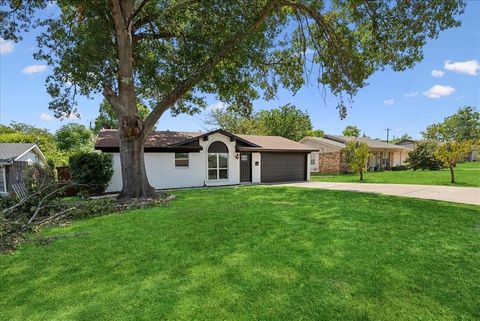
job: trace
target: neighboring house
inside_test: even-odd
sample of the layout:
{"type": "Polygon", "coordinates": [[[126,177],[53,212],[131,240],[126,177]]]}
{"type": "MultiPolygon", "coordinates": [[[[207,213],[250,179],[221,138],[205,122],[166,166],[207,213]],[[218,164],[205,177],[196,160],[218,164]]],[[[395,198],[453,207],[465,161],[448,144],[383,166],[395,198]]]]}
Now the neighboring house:
{"type": "MultiPolygon", "coordinates": [[[[407,148],[411,150],[415,149],[415,148],[420,140],[406,139],[404,139],[396,143],[396,145],[402,146],[407,148]]],[[[480,147],[474,147],[474,149],[464,157],[464,161],[470,162],[479,160],[478,159],[479,151],[480,147]]],[[[443,144],[443,142],[438,142],[439,144],[443,144]]]]}
{"type": "MultiPolygon", "coordinates": [[[[183,132],[163,131],[150,133],[146,140],[144,149],[146,170],[149,183],[154,187],[158,189],[207,186],[232,185],[243,183],[279,182],[309,180],[310,171],[310,154],[314,149],[306,145],[276,136],[235,135],[220,129],[206,133],[196,132],[183,132]]],[[[122,190],[121,165],[119,151],[119,142],[117,130],[100,130],[94,149],[113,154],[114,175],[107,189],[108,193],[122,190]]]]}
{"type": "Polygon", "coordinates": [[[411,150],[415,149],[419,140],[409,139],[403,139],[396,143],[396,145],[401,146],[402,146],[411,150]]]}
{"type": "Polygon", "coordinates": [[[370,170],[375,170],[388,169],[394,166],[403,165],[408,155],[409,149],[404,147],[375,140],[364,137],[356,137],[344,136],[326,135],[323,137],[306,137],[299,141],[317,150],[311,154],[311,168],[312,172],[327,173],[339,173],[347,171],[347,166],[344,151],[347,142],[354,140],[358,140],[364,142],[368,145],[369,149],[372,154],[368,159],[367,168],[370,170]]]}
{"type": "Polygon", "coordinates": [[[46,165],[46,158],[36,144],[30,143],[0,143],[0,194],[7,194],[12,192],[12,184],[23,183],[24,170],[27,165],[37,163],[35,164],[46,165]]]}

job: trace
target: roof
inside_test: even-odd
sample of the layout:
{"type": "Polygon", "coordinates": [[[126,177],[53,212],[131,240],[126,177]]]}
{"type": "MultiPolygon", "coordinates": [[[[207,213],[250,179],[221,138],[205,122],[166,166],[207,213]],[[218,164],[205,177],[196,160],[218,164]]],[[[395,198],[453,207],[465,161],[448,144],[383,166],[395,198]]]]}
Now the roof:
{"type": "Polygon", "coordinates": [[[398,145],[404,143],[418,143],[419,141],[420,140],[410,139],[403,139],[399,141],[395,144],[398,145]]]}
{"type": "MultiPolygon", "coordinates": [[[[164,147],[171,146],[189,139],[203,135],[205,133],[199,132],[190,132],[168,131],[157,131],[149,133],[145,142],[145,148],[164,147]]],[[[95,149],[112,148],[118,148],[119,144],[118,129],[102,129],[99,133],[95,145],[95,149]]]]}
{"type": "Polygon", "coordinates": [[[33,143],[0,143],[0,162],[11,162],[22,156],[28,152],[33,149],[37,149],[37,154],[43,159],[45,159],[44,155],[41,152],[37,145],[33,143]]]}
{"type": "Polygon", "coordinates": [[[321,137],[316,137],[306,136],[300,141],[307,139],[318,142],[318,143],[327,144],[336,147],[340,148],[344,148],[347,146],[343,143],[342,143],[329,139],[328,139],[321,137]]]}
{"type": "MultiPolygon", "coordinates": [[[[314,151],[312,147],[278,136],[241,135],[232,134],[220,129],[209,132],[188,132],[166,131],[158,131],[150,133],[147,137],[145,144],[145,150],[146,152],[191,151],[197,151],[201,150],[201,146],[197,145],[186,145],[203,137],[209,135],[219,132],[229,137],[234,138],[247,146],[237,146],[238,151],[264,151],[307,152],[314,151]]],[[[114,152],[118,151],[119,145],[118,130],[114,129],[106,129],[99,132],[95,147],[100,150],[114,152]]]]}
{"type": "Polygon", "coordinates": [[[241,151],[253,151],[257,150],[266,151],[291,151],[308,152],[317,150],[310,146],[297,142],[291,140],[280,136],[271,136],[249,135],[236,135],[239,137],[254,144],[260,147],[243,147],[237,148],[241,151]]]}
{"type": "Polygon", "coordinates": [[[367,144],[369,148],[376,149],[387,149],[404,150],[408,150],[402,146],[397,145],[388,143],[381,141],[372,139],[365,137],[342,136],[338,135],[325,135],[324,137],[331,140],[345,144],[346,142],[357,140],[363,142],[367,144]]]}

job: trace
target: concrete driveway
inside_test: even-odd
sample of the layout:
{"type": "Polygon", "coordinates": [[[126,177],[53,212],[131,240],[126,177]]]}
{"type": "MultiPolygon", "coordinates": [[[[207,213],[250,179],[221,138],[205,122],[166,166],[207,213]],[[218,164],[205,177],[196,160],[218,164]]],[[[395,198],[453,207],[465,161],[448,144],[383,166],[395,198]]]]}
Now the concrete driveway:
{"type": "Polygon", "coordinates": [[[382,184],[360,183],[344,183],[322,182],[298,182],[296,183],[289,183],[274,185],[277,186],[286,186],[323,189],[336,190],[342,190],[375,193],[398,196],[445,201],[468,204],[480,205],[480,188],[472,187],[453,187],[447,186],[425,185],[397,184],[382,184]]]}

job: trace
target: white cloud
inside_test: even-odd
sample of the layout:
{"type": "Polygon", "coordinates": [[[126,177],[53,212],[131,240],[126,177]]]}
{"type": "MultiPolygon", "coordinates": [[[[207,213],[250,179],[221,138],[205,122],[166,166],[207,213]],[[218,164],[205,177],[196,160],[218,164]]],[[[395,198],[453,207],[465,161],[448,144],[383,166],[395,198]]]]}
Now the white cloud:
{"type": "Polygon", "coordinates": [[[27,74],[31,74],[40,73],[46,70],[47,68],[47,66],[45,65],[34,64],[26,67],[22,70],[22,73],[27,74]]]}
{"type": "Polygon", "coordinates": [[[426,97],[436,99],[447,96],[453,93],[456,89],[452,87],[448,86],[440,85],[434,85],[434,86],[428,89],[427,91],[423,92],[423,93],[426,97]]]}
{"type": "Polygon", "coordinates": [[[222,110],[226,108],[226,105],[222,102],[219,101],[215,103],[208,106],[207,109],[207,110],[212,111],[218,110],[222,110]]]}
{"type": "Polygon", "coordinates": [[[445,72],[441,70],[434,69],[433,71],[432,69],[431,75],[434,77],[438,77],[436,78],[443,77],[445,73],[445,72]]]}
{"type": "Polygon", "coordinates": [[[50,115],[46,113],[41,113],[39,118],[43,121],[48,122],[53,120],[54,118],[50,115]]]}
{"type": "Polygon", "coordinates": [[[419,92],[417,91],[413,92],[405,93],[403,96],[407,98],[417,97],[415,96],[417,96],[419,92]]]}
{"type": "Polygon", "coordinates": [[[462,62],[454,62],[448,61],[450,60],[445,61],[444,68],[445,69],[447,70],[470,75],[477,75],[479,70],[480,70],[480,62],[475,59],[471,60],[462,62]]]}
{"type": "Polygon", "coordinates": [[[393,99],[388,99],[383,101],[384,105],[389,106],[393,105],[395,102],[395,100],[393,99]]]}
{"type": "Polygon", "coordinates": [[[14,42],[9,40],[6,40],[2,38],[0,38],[0,54],[8,54],[14,51],[14,42]]]}

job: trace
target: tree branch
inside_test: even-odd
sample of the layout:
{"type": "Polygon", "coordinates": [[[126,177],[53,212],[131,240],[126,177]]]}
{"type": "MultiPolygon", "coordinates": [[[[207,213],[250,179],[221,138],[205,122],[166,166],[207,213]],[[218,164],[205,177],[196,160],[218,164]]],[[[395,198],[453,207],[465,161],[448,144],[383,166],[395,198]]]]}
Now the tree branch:
{"type": "Polygon", "coordinates": [[[162,99],[155,107],[146,119],[144,123],[144,128],[143,133],[144,139],[165,111],[177,102],[179,98],[192,89],[206,75],[219,63],[236,49],[237,45],[247,38],[252,33],[258,30],[273,11],[277,4],[278,0],[269,0],[262,9],[254,23],[243,31],[241,31],[236,34],[226,42],[216,55],[211,57],[201,65],[199,69],[181,83],[162,99]]]}
{"type": "Polygon", "coordinates": [[[140,40],[146,39],[155,40],[161,39],[182,38],[189,38],[189,35],[170,32],[159,32],[155,33],[142,33],[134,34],[133,37],[133,41],[136,42],[140,40]]]}
{"type": "Polygon", "coordinates": [[[119,114],[123,112],[123,110],[120,104],[119,105],[119,100],[117,95],[109,85],[105,84],[104,85],[103,96],[104,96],[115,111],[119,114]]]}
{"type": "Polygon", "coordinates": [[[130,16],[127,21],[127,28],[130,25],[134,18],[138,15],[149,0],[143,0],[138,7],[130,16]]]}

